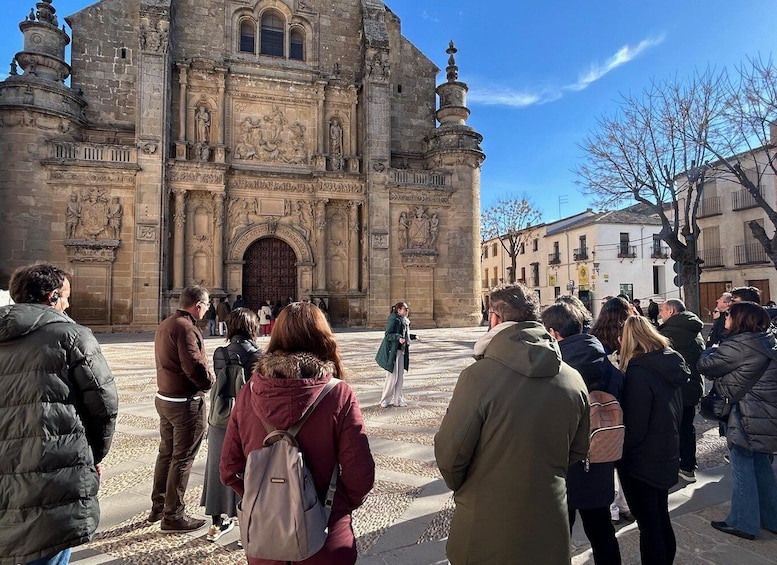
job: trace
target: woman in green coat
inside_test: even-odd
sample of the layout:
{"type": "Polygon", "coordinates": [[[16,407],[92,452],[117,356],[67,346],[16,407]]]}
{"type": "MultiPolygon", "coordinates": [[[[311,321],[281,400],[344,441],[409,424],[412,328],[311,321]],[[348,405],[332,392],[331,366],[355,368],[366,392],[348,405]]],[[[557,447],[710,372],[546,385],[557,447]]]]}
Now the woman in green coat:
{"type": "Polygon", "coordinates": [[[409,310],[407,304],[402,301],[392,307],[392,311],[387,320],[387,326],[383,340],[376,356],[376,362],[387,372],[380,404],[383,409],[392,406],[406,406],[403,396],[403,372],[409,368],[409,341],[418,339],[416,335],[408,333],[410,322],[407,316],[409,310]]]}

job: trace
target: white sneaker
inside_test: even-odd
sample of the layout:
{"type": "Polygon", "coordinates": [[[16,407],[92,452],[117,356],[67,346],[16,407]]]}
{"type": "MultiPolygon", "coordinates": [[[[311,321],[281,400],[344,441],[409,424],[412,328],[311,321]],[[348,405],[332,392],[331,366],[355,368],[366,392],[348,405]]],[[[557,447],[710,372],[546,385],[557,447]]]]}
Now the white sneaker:
{"type": "Polygon", "coordinates": [[[390,405],[389,403],[384,401],[380,403],[380,407],[386,409],[384,408],[388,408],[390,405]]]}
{"type": "Polygon", "coordinates": [[[230,519],[226,519],[222,521],[221,526],[211,525],[208,530],[206,537],[206,541],[214,542],[234,528],[235,524],[234,520],[230,519]]]}
{"type": "Polygon", "coordinates": [[[396,406],[401,407],[406,407],[407,405],[407,404],[404,400],[400,400],[396,405],[396,406]]]}

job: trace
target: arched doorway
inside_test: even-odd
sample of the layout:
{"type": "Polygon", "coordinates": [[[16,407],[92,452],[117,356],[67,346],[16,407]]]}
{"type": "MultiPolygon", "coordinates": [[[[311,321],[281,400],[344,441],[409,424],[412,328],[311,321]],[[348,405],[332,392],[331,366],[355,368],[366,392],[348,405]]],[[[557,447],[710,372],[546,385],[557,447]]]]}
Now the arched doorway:
{"type": "Polygon", "coordinates": [[[291,246],[281,239],[272,237],[258,239],[245,250],[242,280],[243,297],[249,307],[256,311],[267,298],[273,302],[280,300],[285,304],[287,297],[297,300],[297,257],[291,246]]]}

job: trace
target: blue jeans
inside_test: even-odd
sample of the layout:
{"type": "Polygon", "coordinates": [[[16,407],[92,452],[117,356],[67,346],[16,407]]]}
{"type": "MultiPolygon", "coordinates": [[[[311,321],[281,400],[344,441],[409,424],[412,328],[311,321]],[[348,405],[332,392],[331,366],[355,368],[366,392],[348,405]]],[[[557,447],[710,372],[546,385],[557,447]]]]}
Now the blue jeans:
{"type": "Polygon", "coordinates": [[[750,451],[738,446],[732,446],[730,453],[730,460],[732,472],[733,488],[730,513],[725,520],[726,524],[743,532],[756,536],[760,534],[760,527],[773,531],[777,531],[777,483],[771,463],[769,454],[750,451]]]}
{"type": "Polygon", "coordinates": [[[28,563],[25,565],[67,565],[70,561],[71,553],[71,549],[69,548],[47,558],[42,558],[28,563]]]}

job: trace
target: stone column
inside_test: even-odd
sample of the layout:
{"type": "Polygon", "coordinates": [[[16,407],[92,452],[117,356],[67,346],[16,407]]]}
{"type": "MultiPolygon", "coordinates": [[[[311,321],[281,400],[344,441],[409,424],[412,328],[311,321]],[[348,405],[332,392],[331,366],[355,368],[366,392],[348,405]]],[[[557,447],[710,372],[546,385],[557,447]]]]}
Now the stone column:
{"type": "Polygon", "coordinates": [[[173,220],[174,222],[174,245],[173,268],[173,288],[179,290],[184,288],[184,280],[185,264],[184,260],[185,248],[185,205],[186,189],[173,189],[175,199],[173,220]]]}
{"type": "Polygon", "coordinates": [[[351,117],[350,122],[351,126],[350,131],[350,156],[354,157],[358,155],[358,150],[357,141],[358,137],[357,106],[358,99],[355,95],[354,97],[351,110],[351,117]]]}
{"type": "Polygon", "coordinates": [[[187,99],[186,97],[187,93],[187,76],[188,78],[187,68],[183,65],[179,65],[179,115],[179,132],[178,141],[185,141],[186,137],[186,121],[187,99]]]}
{"type": "Polygon", "coordinates": [[[213,286],[212,293],[220,292],[224,288],[223,281],[224,264],[223,257],[223,244],[225,201],[225,194],[221,192],[213,194],[214,216],[214,221],[213,244],[214,248],[213,257],[213,286]]]}
{"type": "Polygon", "coordinates": [[[218,87],[219,111],[218,116],[219,122],[217,130],[217,134],[216,145],[223,145],[225,137],[226,110],[225,101],[225,75],[223,71],[219,73],[218,87]]]}
{"type": "Polygon", "coordinates": [[[349,289],[355,291],[359,291],[360,254],[359,241],[360,234],[359,213],[360,201],[349,201],[349,247],[348,251],[349,261],[349,289]]]}
{"type": "Polygon", "coordinates": [[[317,230],[316,245],[316,289],[323,291],[326,289],[326,250],[327,246],[326,227],[326,205],[329,199],[320,199],[315,201],[315,229],[317,230]]]}

